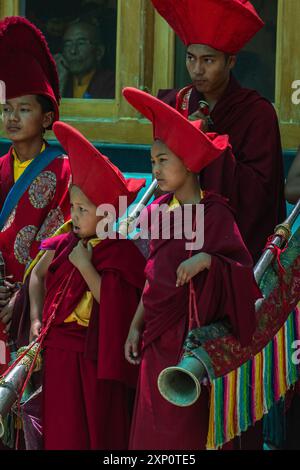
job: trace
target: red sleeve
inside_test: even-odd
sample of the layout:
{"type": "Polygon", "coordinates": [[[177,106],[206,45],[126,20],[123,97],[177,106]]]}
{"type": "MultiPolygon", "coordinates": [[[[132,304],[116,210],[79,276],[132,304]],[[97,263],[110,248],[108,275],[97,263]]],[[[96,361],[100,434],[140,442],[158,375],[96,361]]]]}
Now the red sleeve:
{"type": "Polygon", "coordinates": [[[113,380],[124,383],[131,387],[135,387],[138,373],[138,368],[129,364],[125,359],[124,351],[124,347],[131,323],[140,299],[141,292],[131,284],[124,280],[117,271],[110,271],[108,270],[103,272],[101,279],[101,287],[100,304],[91,321],[88,334],[88,338],[87,351],[97,351],[97,375],[98,379],[109,380],[113,380]],[[98,334],[96,335],[94,330],[98,330],[98,334]]]}
{"type": "Polygon", "coordinates": [[[0,211],[10,190],[14,184],[14,178],[12,161],[11,152],[11,148],[8,153],[0,158],[0,211]]]}
{"type": "Polygon", "coordinates": [[[69,161],[67,157],[62,155],[56,159],[55,163],[57,176],[57,182],[56,191],[53,199],[51,203],[51,207],[49,211],[58,208],[60,208],[62,215],[63,213],[64,222],[70,220],[70,208],[69,189],[69,185],[71,174],[70,170],[69,161]]]}
{"type": "MultiPolygon", "coordinates": [[[[269,103],[265,102],[259,102],[259,107],[255,112],[253,109],[253,117],[250,121],[246,129],[240,130],[244,135],[240,146],[238,159],[236,159],[231,149],[230,149],[221,157],[211,164],[203,171],[203,175],[214,183],[214,190],[219,193],[233,200],[238,196],[245,199],[251,197],[251,192],[256,199],[261,200],[268,195],[268,190],[273,182],[274,168],[274,159],[278,151],[278,124],[276,114],[269,103]],[[265,131],[269,128],[269,132],[265,131]]],[[[272,187],[273,192],[276,189],[272,187]]]]}
{"type": "Polygon", "coordinates": [[[274,108],[267,102],[261,99],[249,112],[240,125],[236,123],[237,142],[231,142],[237,153],[237,159],[230,148],[218,159],[201,172],[201,183],[204,189],[211,189],[221,194],[229,199],[230,203],[236,211],[237,222],[248,248],[257,260],[269,236],[273,231],[275,227],[285,217],[283,186],[283,166],[279,131],[277,118],[274,108]]]}
{"type": "Polygon", "coordinates": [[[213,323],[224,318],[228,318],[233,329],[233,333],[240,342],[242,346],[248,345],[251,341],[256,326],[255,305],[255,300],[261,297],[260,292],[254,281],[252,271],[237,263],[230,263],[223,259],[216,256],[212,256],[212,263],[200,296],[198,300],[198,311],[201,312],[201,318],[205,319],[205,324],[213,323]]]}
{"type": "Polygon", "coordinates": [[[197,295],[197,303],[201,324],[205,325],[221,319],[221,318],[228,317],[233,328],[234,333],[243,346],[248,344],[251,340],[256,325],[255,310],[255,299],[262,297],[254,278],[251,258],[243,242],[231,211],[225,204],[221,201],[212,205],[205,219],[205,239],[203,251],[212,255],[212,263],[204,284],[201,273],[195,277],[193,281],[197,295]]]}
{"type": "Polygon", "coordinates": [[[176,107],[176,100],[177,94],[179,90],[175,89],[159,89],[157,94],[157,98],[162,101],[171,106],[174,108],[176,107]]]}
{"type": "Polygon", "coordinates": [[[40,245],[39,249],[44,251],[55,250],[57,249],[60,243],[65,242],[69,237],[69,233],[64,233],[66,234],[63,234],[48,238],[43,240],[40,245]]]}

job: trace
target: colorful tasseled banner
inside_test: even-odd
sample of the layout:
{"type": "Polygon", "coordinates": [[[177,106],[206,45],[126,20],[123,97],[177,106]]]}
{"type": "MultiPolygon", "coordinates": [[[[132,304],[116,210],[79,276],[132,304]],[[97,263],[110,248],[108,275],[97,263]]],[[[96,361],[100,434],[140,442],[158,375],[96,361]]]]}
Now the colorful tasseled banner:
{"type": "Polygon", "coordinates": [[[279,399],[285,395],[287,391],[299,378],[299,367],[292,362],[293,342],[300,338],[300,314],[299,306],[292,312],[283,326],[271,342],[253,358],[225,376],[212,380],[211,384],[209,429],[206,449],[218,449],[261,419],[279,399]]]}
{"type": "Polygon", "coordinates": [[[252,391],[251,404],[251,412],[252,422],[256,422],[262,419],[264,412],[264,402],[263,373],[263,353],[261,352],[255,356],[254,361],[252,361],[252,384],[253,382],[251,393],[252,391]]]}

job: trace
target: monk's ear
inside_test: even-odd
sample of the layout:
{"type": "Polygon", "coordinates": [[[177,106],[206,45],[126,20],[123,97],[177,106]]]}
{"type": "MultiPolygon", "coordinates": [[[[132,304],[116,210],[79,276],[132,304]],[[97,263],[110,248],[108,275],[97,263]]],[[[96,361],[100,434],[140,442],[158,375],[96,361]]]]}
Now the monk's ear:
{"type": "Polygon", "coordinates": [[[54,120],[54,113],[53,111],[49,111],[49,112],[44,113],[43,120],[43,124],[42,122],[43,127],[45,130],[51,128],[52,125],[54,120]]]}
{"type": "Polygon", "coordinates": [[[228,60],[228,64],[227,64],[229,68],[229,70],[232,70],[234,67],[236,63],[237,57],[234,55],[230,55],[232,56],[229,56],[228,60]]]}

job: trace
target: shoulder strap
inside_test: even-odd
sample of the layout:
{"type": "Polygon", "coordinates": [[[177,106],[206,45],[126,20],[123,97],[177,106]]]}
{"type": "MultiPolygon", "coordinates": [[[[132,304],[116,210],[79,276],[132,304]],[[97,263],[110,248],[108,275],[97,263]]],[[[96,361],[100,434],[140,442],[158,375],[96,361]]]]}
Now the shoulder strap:
{"type": "Polygon", "coordinates": [[[188,118],[189,104],[189,100],[193,89],[193,85],[190,85],[185,87],[178,92],[176,96],[176,108],[184,117],[188,118]]]}
{"type": "Polygon", "coordinates": [[[13,186],[7,196],[3,205],[0,215],[0,231],[3,228],[8,218],[12,211],[16,206],[21,198],[35,178],[57,157],[62,154],[62,150],[57,146],[48,147],[33,160],[13,186]]]}

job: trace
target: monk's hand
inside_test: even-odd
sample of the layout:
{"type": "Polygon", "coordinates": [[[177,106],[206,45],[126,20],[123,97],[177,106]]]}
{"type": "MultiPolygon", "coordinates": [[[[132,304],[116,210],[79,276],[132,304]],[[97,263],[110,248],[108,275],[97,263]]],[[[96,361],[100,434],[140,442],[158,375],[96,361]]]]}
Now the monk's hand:
{"type": "Polygon", "coordinates": [[[64,96],[65,90],[68,80],[70,76],[70,73],[68,64],[63,54],[62,53],[58,53],[53,56],[56,63],[58,75],[59,76],[60,88],[61,95],[64,96]]]}
{"type": "Polygon", "coordinates": [[[141,335],[141,331],[133,325],[132,325],[129,332],[124,348],[125,352],[125,357],[128,362],[134,365],[136,365],[140,364],[141,360],[139,353],[139,344],[141,335]]]}
{"type": "Polygon", "coordinates": [[[176,287],[180,287],[187,283],[196,275],[200,272],[206,269],[210,269],[211,261],[211,256],[206,253],[202,252],[195,255],[181,263],[178,268],[176,273],[177,273],[176,287]]]}
{"type": "Polygon", "coordinates": [[[188,116],[188,118],[190,121],[203,120],[203,114],[198,110],[188,116]]]}
{"type": "Polygon", "coordinates": [[[92,254],[92,246],[89,244],[87,244],[87,248],[84,244],[83,240],[80,240],[76,246],[73,249],[69,256],[69,261],[80,271],[86,267],[86,266],[91,264],[92,254]]]}
{"type": "Polygon", "coordinates": [[[14,306],[16,300],[17,294],[17,292],[14,292],[10,298],[8,303],[3,307],[0,313],[0,318],[1,322],[5,324],[4,334],[5,333],[9,331],[13,314],[14,306]]]}
{"type": "Polygon", "coordinates": [[[1,286],[0,289],[0,309],[1,309],[8,304],[15,290],[15,284],[12,284],[5,280],[4,282],[4,286],[1,286]]]}
{"type": "Polygon", "coordinates": [[[30,343],[38,337],[40,333],[42,325],[41,321],[39,319],[35,319],[31,321],[31,326],[29,336],[29,343],[30,343]]]}
{"type": "Polygon", "coordinates": [[[198,110],[197,111],[191,114],[188,118],[190,121],[194,121],[201,120],[201,131],[205,133],[209,132],[209,128],[206,117],[198,110]]]}

